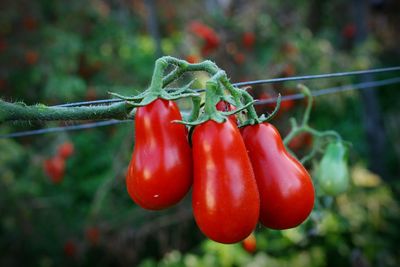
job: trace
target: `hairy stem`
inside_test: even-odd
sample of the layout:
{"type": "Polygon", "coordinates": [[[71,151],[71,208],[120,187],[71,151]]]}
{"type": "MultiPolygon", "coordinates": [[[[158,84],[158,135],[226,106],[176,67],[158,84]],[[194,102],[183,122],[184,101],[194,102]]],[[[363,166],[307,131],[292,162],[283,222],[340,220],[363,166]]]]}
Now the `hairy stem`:
{"type": "Polygon", "coordinates": [[[33,121],[44,120],[48,121],[53,120],[81,120],[116,119],[127,119],[132,108],[125,102],[108,105],[104,105],[81,107],[51,107],[40,104],[29,106],[22,103],[11,103],[0,100],[0,122],[9,121],[33,121]]]}

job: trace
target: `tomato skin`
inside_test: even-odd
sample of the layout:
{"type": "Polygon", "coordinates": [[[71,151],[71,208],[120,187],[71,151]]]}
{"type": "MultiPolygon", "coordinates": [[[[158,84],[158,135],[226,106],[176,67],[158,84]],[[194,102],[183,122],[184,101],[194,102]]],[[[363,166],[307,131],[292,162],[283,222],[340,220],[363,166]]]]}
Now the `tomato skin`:
{"type": "Polygon", "coordinates": [[[194,21],[189,26],[190,31],[192,32],[199,37],[203,39],[204,43],[201,49],[202,55],[204,56],[208,55],[217,49],[220,44],[220,39],[216,32],[210,27],[200,22],[194,21]]]}
{"type": "MultiPolygon", "coordinates": [[[[218,102],[216,106],[216,109],[220,111],[224,111],[224,112],[236,110],[236,107],[235,107],[229,103],[222,100],[218,102]]],[[[228,119],[232,121],[236,126],[237,124],[237,120],[236,115],[232,115],[228,116],[228,119]]]]}
{"type": "Polygon", "coordinates": [[[64,248],[63,248],[65,256],[69,257],[71,258],[75,256],[77,252],[77,247],[74,241],[69,240],[64,243],[64,248]]]}
{"type": "Polygon", "coordinates": [[[71,156],[74,152],[74,144],[70,142],[65,142],[59,146],[58,151],[58,155],[62,158],[66,159],[71,156]]]}
{"type": "Polygon", "coordinates": [[[65,171],[65,159],[59,156],[55,156],[55,157],[48,159],[46,159],[43,163],[43,167],[45,172],[50,178],[52,182],[56,184],[61,183],[64,177],[65,171]]]}
{"type": "Polygon", "coordinates": [[[296,136],[289,142],[288,147],[294,151],[296,151],[304,148],[308,148],[312,145],[313,139],[313,135],[312,135],[308,132],[302,132],[296,136]]]}
{"type": "Polygon", "coordinates": [[[230,120],[220,123],[211,120],[197,126],[194,130],[192,138],[193,148],[194,176],[192,204],[195,220],[201,231],[212,240],[222,243],[235,243],[244,239],[255,229],[259,216],[259,204],[260,200],[254,175],[246,149],[237,126],[230,120]]]}
{"type": "Polygon", "coordinates": [[[256,243],[256,238],[254,234],[252,233],[242,241],[242,245],[243,249],[247,251],[247,252],[251,254],[255,252],[257,248],[256,243]]]}
{"type": "Polygon", "coordinates": [[[321,161],[318,167],[317,173],[317,177],[320,187],[324,193],[328,195],[335,196],[347,191],[349,184],[349,172],[347,164],[347,148],[340,142],[335,142],[329,144],[321,161]]]}
{"type": "Polygon", "coordinates": [[[192,182],[192,161],[191,150],[187,138],[187,131],[185,126],[181,124],[173,123],[172,120],[182,120],[177,104],[172,101],[160,99],[157,99],[146,106],[137,108],[135,120],[135,147],[127,174],[126,183],[128,192],[132,199],[140,206],[146,209],[155,210],[166,208],[175,204],[181,200],[189,190],[192,182]]]}
{"type": "Polygon", "coordinates": [[[191,54],[189,55],[187,55],[185,59],[186,59],[186,61],[192,64],[197,63],[201,60],[200,59],[197,55],[191,54]]]}
{"type": "Polygon", "coordinates": [[[92,226],[93,227],[88,227],[85,231],[85,237],[89,242],[91,245],[95,246],[99,243],[100,237],[100,232],[98,227],[92,226]]]}
{"type": "Polygon", "coordinates": [[[249,50],[252,50],[254,46],[255,40],[256,42],[256,37],[254,33],[252,32],[245,32],[242,37],[242,43],[245,48],[249,50]]]}
{"type": "Polygon", "coordinates": [[[260,220],[262,224],[269,228],[276,229],[286,229],[295,227],[303,222],[309,216],[314,204],[314,189],[311,178],[305,168],[293,157],[287,152],[285,148],[279,133],[274,126],[268,123],[246,126],[242,131],[243,139],[249,154],[260,194],[260,220]]]}

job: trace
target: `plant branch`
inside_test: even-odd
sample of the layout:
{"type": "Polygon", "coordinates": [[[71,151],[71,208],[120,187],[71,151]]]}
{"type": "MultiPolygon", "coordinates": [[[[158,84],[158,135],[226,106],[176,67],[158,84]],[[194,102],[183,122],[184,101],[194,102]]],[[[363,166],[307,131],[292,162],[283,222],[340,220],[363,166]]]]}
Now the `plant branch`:
{"type": "Polygon", "coordinates": [[[9,121],[36,121],[41,120],[45,121],[56,120],[88,120],[111,119],[125,119],[129,118],[129,115],[133,108],[129,104],[125,102],[107,105],[102,105],[82,107],[51,107],[40,104],[28,106],[23,103],[11,103],[1,100],[0,101],[0,122],[9,121]]]}

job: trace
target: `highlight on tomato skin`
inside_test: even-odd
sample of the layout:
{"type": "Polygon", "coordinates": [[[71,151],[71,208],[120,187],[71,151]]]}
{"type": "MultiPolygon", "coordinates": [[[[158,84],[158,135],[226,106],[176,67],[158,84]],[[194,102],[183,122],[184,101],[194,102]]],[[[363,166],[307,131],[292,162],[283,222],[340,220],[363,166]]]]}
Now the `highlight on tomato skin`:
{"type": "Polygon", "coordinates": [[[176,204],[186,195],[189,190],[192,183],[192,161],[191,150],[187,138],[187,131],[185,126],[181,124],[171,122],[175,120],[182,120],[178,106],[173,101],[157,99],[147,105],[137,109],[135,120],[135,145],[132,157],[126,178],[126,182],[127,190],[132,200],[145,209],[158,210],[166,208],[176,204]]]}
{"type": "Polygon", "coordinates": [[[237,243],[247,237],[256,227],[259,216],[260,198],[249,158],[238,128],[230,119],[222,123],[218,123],[214,121],[207,121],[197,126],[194,130],[192,138],[193,148],[194,176],[192,200],[192,206],[195,220],[201,231],[209,238],[220,243],[237,243]]]}
{"type": "Polygon", "coordinates": [[[266,227],[279,230],[291,228],[295,227],[302,223],[308,217],[312,210],[314,205],[314,187],[310,176],[305,168],[292,156],[287,152],[278,131],[275,127],[268,123],[246,126],[242,131],[242,136],[250,157],[258,187],[260,195],[260,222],[266,227]]]}

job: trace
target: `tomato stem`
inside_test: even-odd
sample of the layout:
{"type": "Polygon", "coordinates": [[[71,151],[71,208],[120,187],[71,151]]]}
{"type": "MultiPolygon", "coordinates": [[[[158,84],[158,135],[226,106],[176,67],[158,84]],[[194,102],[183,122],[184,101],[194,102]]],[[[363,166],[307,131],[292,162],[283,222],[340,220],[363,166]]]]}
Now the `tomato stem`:
{"type": "Polygon", "coordinates": [[[81,107],[52,107],[41,104],[33,105],[30,106],[20,102],[16,103],[11,103],[1,100],[0,101],[0,121],[32,121],[71,120],[84,120],[107,119],[127,119],[133,108],[126,102],[117,103],[115,104],[81,107]]]}
{"type": "MultiPolygon", "coordinates": [[[[327,137],[334,137],[338,141],[342,140],[341,136],[335,131],[331,130],[323,131],[319,131],[309,126],[308,122],[309,122],[310,115],[313,104],[313,98],[311,93],[309,89],[305,86],[301,84],[297,86],[305,96],[307,99],[307,105],[302,118],[300,125],[297,122],[295,118],[290,118],[291,129],[287,136],[285,137],[283,141],[288,150],[291,151],[288,147],[288,144],[292,141],[294,137],[302,133],[307,132],[318,138],[314,143],[311,151],[300,160],[301,163],[304,163],[308,161],[313,158],[320,148],[321,144],[320,139],[327,137]]],[[[295,154],[292,152],[293,156],[295,154]]]]}

